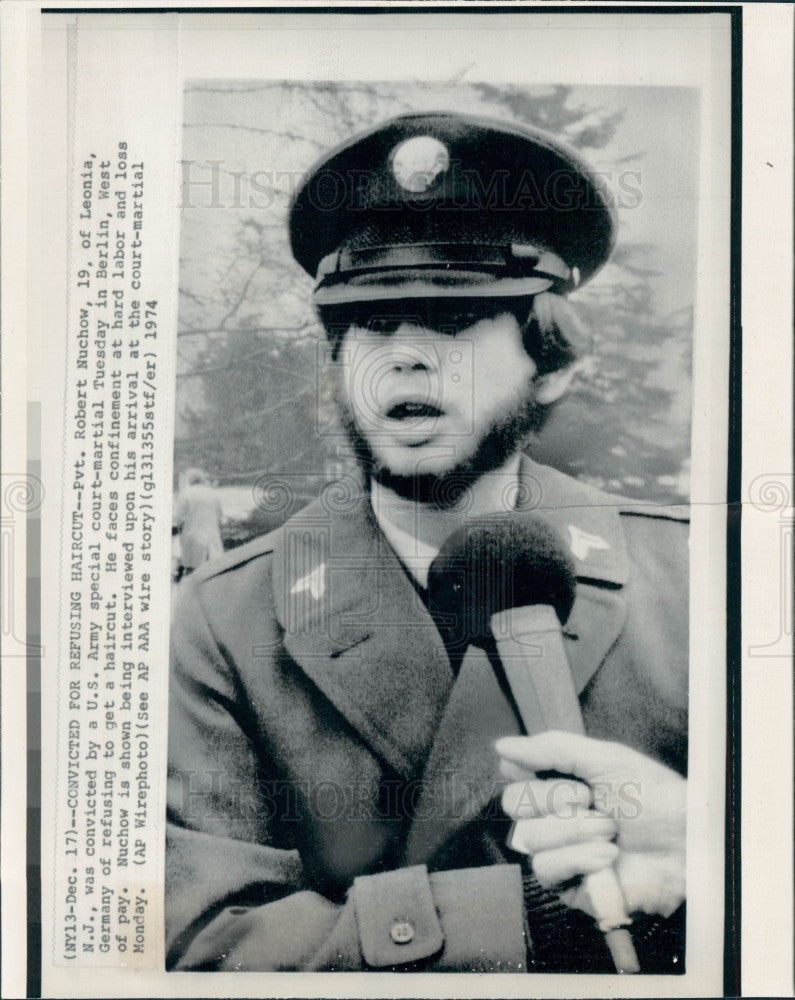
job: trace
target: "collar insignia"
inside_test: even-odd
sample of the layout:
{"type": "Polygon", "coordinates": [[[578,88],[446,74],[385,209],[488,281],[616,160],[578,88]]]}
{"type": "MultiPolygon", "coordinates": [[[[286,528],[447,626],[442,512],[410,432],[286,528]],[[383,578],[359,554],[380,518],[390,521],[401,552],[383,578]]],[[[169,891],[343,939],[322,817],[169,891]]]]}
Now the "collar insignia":
{"type": "Polygon", "coordinates": [[[324,595],[326,587],[325,580],[325,572],[326,568],[325,563],[321,563],[309,573],[297,581],[290,590],[293,595],[309,591],[310,596],[315,600],[318,600],[324,595]]]}
{"type": "Polygon", "coordinates": [[[570,547],[573,554],[577,559],[582,560],[586,559],[591,550],[609,550],[610,546],[604,539],[599,536],[588,533],[574,525],[568,525],[568,529],[570,536],[570,547]]]}

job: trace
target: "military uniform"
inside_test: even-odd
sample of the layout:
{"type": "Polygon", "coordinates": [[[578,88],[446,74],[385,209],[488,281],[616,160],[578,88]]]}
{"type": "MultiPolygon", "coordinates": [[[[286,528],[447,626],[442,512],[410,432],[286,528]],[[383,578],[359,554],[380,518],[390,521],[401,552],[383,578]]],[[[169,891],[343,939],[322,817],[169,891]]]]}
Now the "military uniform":
{"type": "MultiPolygon", "coordinates": [[[[510,972],[579,967],[569,952],[581,942],[586,970],[601,969],[593,920],[555,913],[558,898],[533,886],[524,858],[505,847],[508,822],[501,810],[496,738],[524,732],[516,704],[484,651],[472,646],[453,664],[419,585],[388,542],[367,493],[336,483],[279,529],[200,568],[181,588],[173,619],[166,901],[169,968],[203,970],[436,970],[510,972]],[[541,960],[548,937],[561,960],[541,960]]],[[[294,200],[289,229],[295,258],[316,280],[314,299],[320,309],[364,308],[383,301],[564,295],[589,278],[606,261],[615,240],[614,210],[600,183],[577,155],[532,129],[455,115],[435,114],[395,118],[331,152],[311,173],[294,200]]],[[[625,744],[684,773],[686,761],[687,643],[686,516],[680,511],[616,498],[523,458],[514,517],[539,517],[555,530],[576,566],[576,595],[563,640],[588,735],[625,744]]]]}
{"type": "MultiPolygon", "coordinates": [[[[416,589],[376,525],[366,496],[346,497],[332,489],[280,529],[200,569],[184,587],[174,620],[174,664],[171,693],[167,920],[171,961],[177,969],[411,969],[517,972],[528,968],[520,866],[503,863],[428,873],[445,850],[500,792],[494,739],[521,732],[520,723],[484,655],[472,649],[454,678],[440,635],[416,589]]],[[[685,770],[687,679],[686,513],[679,509],[648,507],[608,495],[527,460],[522,473],[544,505],[532,509],[567,539],[578,570],[576,600],[564,634],[588,735],[623,742],[678,769],[685,770]]]]}

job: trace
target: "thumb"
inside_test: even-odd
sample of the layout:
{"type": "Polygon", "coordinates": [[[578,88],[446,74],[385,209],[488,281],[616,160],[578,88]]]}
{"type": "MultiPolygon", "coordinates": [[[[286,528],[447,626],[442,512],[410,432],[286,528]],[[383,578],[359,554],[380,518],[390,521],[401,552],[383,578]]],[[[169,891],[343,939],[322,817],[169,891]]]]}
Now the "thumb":
{"type": "Polygon", "coordinates": [[[626,767],[629,762],[627,758],[633,751],[618,744],[606,742],[577,733],[550,730],[530,737],[504,737],[496,741],[495,749],[501,757],[533,772],[554,771],[575,776],[589,782],[618,767],[626,767]]]}

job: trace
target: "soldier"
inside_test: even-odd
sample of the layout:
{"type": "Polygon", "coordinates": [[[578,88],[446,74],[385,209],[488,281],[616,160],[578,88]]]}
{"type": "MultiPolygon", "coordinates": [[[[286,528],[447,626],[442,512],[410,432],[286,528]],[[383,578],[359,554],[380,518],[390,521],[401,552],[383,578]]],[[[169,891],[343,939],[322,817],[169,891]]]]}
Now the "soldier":
{"type": "Polygon", "coordinates": [[[314,302],[329,337],[338,408],[362,469],[361,490],[337,484],[281,528],[198,569],[183,587],[173,623],[167,876],[168,965],[177,970],[615,971],[614,961],[598,927],[594,872],[619,889],[642,972],[683,971],[687,645],[686,520],[681,511],[611,497],[525,457],[522,447],[572,380],[580,325],[566,297],[606,263],[616,230],[610,200],[585,162],[552,138],[521,126],[451,114],[411,114],[386,122],[331,152],[311,172],[291,205],[290,233],[294,257],[315,279],[314,302]],[[572,567],[571,609],[558,636],[583,732],[536,732],[492,649],[452,643],[428,593],[429,579],[451,536],[490,516],[542,524],[572,567]]]}

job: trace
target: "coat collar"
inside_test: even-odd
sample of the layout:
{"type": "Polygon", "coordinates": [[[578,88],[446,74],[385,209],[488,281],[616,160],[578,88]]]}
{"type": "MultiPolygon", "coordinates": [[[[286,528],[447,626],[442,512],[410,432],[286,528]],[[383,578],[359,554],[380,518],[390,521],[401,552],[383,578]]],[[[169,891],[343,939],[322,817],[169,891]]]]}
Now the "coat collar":
{"type": "Polygon", "coordinates": [[[381,757],[406,778],[415,775],[424,758],[454,678],[443,643],[425,605],[375,523],[366,494],[342,490],[337,483],[280,529],[274,544],[274,598],[287,652],[381,757]]]}
{"type": "Polygon", "coordinates": [[[629,562],[624,532],[620,519],[621,499],[607,494],[551,468],[540,465],[526,458],[521,467],[521,494],[519,508],[546,521],[568,546],[575,565],[577,584],[575,602],[564,630],[567,656],[577,692],[581,694],[620,633],[626,619],[626,604],[623,589],[629,578],[629,562]]]}
{"type": "MultiPolygon", "coordinates": [[[[405,778],[415,777],[425,762],[453,686],[453,676],[443,642],[425,606],[374,519],[367,494],[337,482],[275,533],[273,553],[274,598],[287,652],[380,757],[405,778]]],[[[624,620],[624,603],[619,590],[629,576],[626,549],[615,500],[558,472],[525,459],[521,467],[517,512],[537,515],[555,528],[571,549],[578,575],[577,598],[567,626],[567,651],[578,690],[582,690],[617,637],[624,620]]]]}
{"type": "Polygon", "coordinates": [[[619,516],[619,498],[611,496],[549,467],[538,464],[524,456],[520,469],[520,484],[517,509],[539,516],[553,527],[567,546],[574,560],[578,579],[618,586],[625,584],[628,578],[628,562],[625,539],[619,516]]]}

